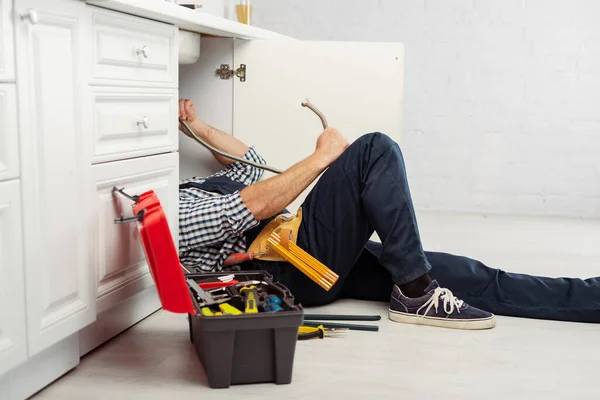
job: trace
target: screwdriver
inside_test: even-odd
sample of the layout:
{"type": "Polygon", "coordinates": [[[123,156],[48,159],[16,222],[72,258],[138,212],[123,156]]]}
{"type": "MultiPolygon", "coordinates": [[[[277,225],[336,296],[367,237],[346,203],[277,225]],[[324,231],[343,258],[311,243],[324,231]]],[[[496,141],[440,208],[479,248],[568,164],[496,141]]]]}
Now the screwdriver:
{"type": "Polygon", "coordinates": [[[256,257],[259,257],[265,254],[261,252],[258,253],[248,252],[246,253],[235,253],[228,256],[224,262],[225,267],[226,266],[231,266],[243,263],[243,262],[252,260],[256,257]]]}
{"type": "Polygon", "coordinates": [[[253,284],[252,286],[242,287],[239,291],[245,298],[245,313],[258,313],[258,293],[256,288],[253,284]]]}

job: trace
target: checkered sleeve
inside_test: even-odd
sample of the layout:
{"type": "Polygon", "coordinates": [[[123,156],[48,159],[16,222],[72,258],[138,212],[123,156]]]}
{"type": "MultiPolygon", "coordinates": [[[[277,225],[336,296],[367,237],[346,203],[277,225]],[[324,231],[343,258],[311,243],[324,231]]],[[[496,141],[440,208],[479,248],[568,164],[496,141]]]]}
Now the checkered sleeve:
{"type": "Polygon", "coordinates": [[[180,231],[180,241],[184,246],[192,248],[200,246],[207,246],[225,241],[228,237],[241,235],[245,231],[259,224],[242,200],[240,194],[237,192],[230,195],[216,196],[200,199],[180,199],[179,227],[180,231]]]}
{"type": "MultiPolygon", "coordinates": [[[[237,161],[227,166],[224,170],[224,175],[234,180],[242,183],[246,185],[250,185],[258,182],[263,173],[263,170],[255,167],[244,164],[238,161],[237,161]]],[[[249,150],[243,157],[245,159],[265,166],[266,162],[262,156],[251,146],[249,150]]]]}

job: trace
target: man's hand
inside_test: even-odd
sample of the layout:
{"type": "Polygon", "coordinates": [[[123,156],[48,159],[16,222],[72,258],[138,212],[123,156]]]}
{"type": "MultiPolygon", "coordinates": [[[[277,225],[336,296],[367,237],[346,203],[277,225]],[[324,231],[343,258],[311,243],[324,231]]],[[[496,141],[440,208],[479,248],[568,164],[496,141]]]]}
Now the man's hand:
{"type": "Polygon", "coordinates": [[[334,162],[345,150],[349,146],[349,142],[344,137],[337,129],[329,127],[319,136],[314,154],[317,159],[323,162],[323,167],[326,168],[334,162]]]}
{"type": "MultiPolygon", "coordinates": [[[[212,127],[199,119],[193,101],[186,99],[181,99],[179,102],[179,118],[186,121],[195,134],[206,142],[220,150],[238,157],[243,157],[249,150],[248,146],[233,136],[222,132],[212,127]]],[[[232,164],[234,161],[215,153],[212,153],[221,164],[226,165],[232,164]]],[[[179,129],[188,136],[187,131],[186,132],[179,122],[179,129]]]]}
{"type": "Polygon", "coordinates": [[[257,220],[269,218],[286,207],[293,201],[327,168],[342,154],[349,145],[349,143],[336,128],[327,128],[318,138],[315,152],[309,157],[293,166],[279,175],[246,187],[240,193],[244,203],[257,220]]]}
{"type": "MultiPolygon", "coordinates": [[[[179,113],[178,118],[183,120],[187,122],[188,124],[196,134],[201,137],[207,137],[210,133],[211,129],[209,125],[205,123],[198,118],[194,103],[188,99],[179,99],[179,113]]],[[[182,132],[188,136],[191,136],[183,128],[179,122],[179,128],[182,132]]]]}

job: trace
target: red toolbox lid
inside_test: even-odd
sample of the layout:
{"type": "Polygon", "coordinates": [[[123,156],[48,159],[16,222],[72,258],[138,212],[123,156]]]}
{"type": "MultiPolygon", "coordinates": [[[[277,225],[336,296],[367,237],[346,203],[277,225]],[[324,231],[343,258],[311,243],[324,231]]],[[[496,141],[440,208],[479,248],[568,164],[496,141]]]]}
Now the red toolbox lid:
{"type": "Polygon", "coordinates": [[[171,312],[196,314],[189,290],[183,273],[167,220],[159,200],[155,193],[151,190],[142,194],[134,205],[134,214],[144,213],[137,224],[148,263],[159,294],[163,309],[171,312]]]}

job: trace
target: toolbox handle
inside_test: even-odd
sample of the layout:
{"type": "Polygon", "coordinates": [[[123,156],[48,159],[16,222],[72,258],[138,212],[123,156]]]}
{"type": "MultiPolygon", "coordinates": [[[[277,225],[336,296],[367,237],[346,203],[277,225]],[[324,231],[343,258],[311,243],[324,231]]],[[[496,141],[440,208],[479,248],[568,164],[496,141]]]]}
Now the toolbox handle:
{"type": "MultiPolygon", "coordinates": [[[[134,216],[128,218],[124,218],[122,213],[120,218],[114,220],[114,224],[124,224],[134,222],[141,221],[147,209],[143,209],[134,216]]],[[[115,185],[113,188],[113,193],[117,193],[127,198],[136,204],[140,199],[140,195],[130,195],[124,192],[124,188],[119,189],[115,185]]]]}
{"type": "Polygon", "coordinates": [[[142,220],[147,209],[143,209],[134,216],[126,218],[125,218],[121,215],[120,219],[115,219],[114,222],[116,224],[123,224],[140,221],[142,220]]]}
{"type": "Polygon", "coordinates": [[[140,197],[139,195],[134,195],[132,196],[124,192],[124,188],[118,189],[115,185],[113,188],[113,192],[116,192],[127,198],[135,203],[136,203],[139,201],[140,197]]]}

